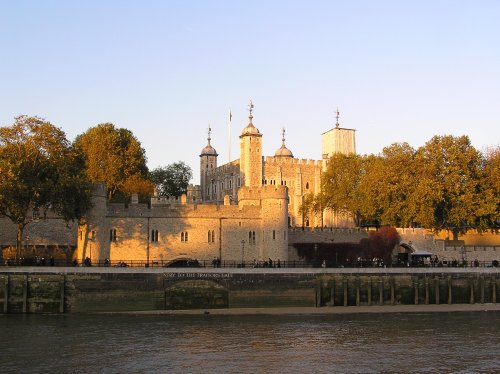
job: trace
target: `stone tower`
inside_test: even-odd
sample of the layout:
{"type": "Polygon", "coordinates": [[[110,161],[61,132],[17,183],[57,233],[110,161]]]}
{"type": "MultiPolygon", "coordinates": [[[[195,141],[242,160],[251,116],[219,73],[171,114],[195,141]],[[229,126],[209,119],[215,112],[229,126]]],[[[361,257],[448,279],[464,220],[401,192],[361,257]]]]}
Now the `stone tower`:
{"type": "Polygon", "coordinates": [[[211,128],[209,127],[208,131],[208,135],[207,139],[208,143],[202,150],[200,154],[200,182],[201,188],[202,200],[212,200],[213,195],[215,199],[215,191],[213,191],[213,187],[211,182],[207,177],[208,172],[216,168],[217,168],[217,158],[218,154],[211,144],[211,128]]]}
{"type": "Polygon", "coordinates": [[[337,108],[336,117],[336,124],[334,128],[322,134],[322,157],[325,161],[332,157],[334,153],[339,153],[347,155],[356,153],[355,144],[355,130],[353,129],[341,128],[339,124],[339,112],[337,108]]]}
{"type": "Polygon", "coordinates": [[[262,156],[262,135],[252,122],[253,118],[252,112],[254,107],[252,102],[250,102],[249,109],[249,123],[243,130],[240,136],[240,173],[242,180],[242,186],[253,188],[262,186],[263,167],[262,156]]]}
{"type": "Polygon", "coordinates": [[[84,219],[79,226],[77,252],[78,250],[78,262],[81,263],[88,257],[94,264],[102,263],[105,259],[110,259],[109,241],[110,243],[110,228],[106,218],[107,214],[107,190],[105,184],[95,184],[92,195],[92,207],[87,213],[84,219]]]}

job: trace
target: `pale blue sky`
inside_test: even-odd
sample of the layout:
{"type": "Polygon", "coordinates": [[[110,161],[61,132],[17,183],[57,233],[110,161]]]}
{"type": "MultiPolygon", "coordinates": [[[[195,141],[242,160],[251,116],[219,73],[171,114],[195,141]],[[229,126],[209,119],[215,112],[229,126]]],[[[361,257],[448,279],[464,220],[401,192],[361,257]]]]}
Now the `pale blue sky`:
{"type": "Polygon", "coordinates": [[[192,166],[197,183],[199,152],[206,143],[206,127],[211,123],[213,143],[219,153],[219,164],[228,159],[227,117],[229,108],[233,111],[232,158],[238,158],[238,135],[247,122],[247,104],[251,98],[255,104],[254,123],[264,135],[264,155],[272,155],[280,145],[280,128],[286,127],[288,147],[300,158],[321,159],[321,133],[334,126],[336,106],[341,110],[341,126],[357,129],[357,153],[377,153],[390,143],[406,141],[416,148],[437,134],[469,135],[474,146],[480,149],[500,143],[500,1],[106,1],[20,1],[0,0],[0,125],[10,125],[17,114],[38,115],[63,128],[70,139],[99,123],[110,122],[133,131],[146,150],[150,168],[182,160],[192,166]]]}

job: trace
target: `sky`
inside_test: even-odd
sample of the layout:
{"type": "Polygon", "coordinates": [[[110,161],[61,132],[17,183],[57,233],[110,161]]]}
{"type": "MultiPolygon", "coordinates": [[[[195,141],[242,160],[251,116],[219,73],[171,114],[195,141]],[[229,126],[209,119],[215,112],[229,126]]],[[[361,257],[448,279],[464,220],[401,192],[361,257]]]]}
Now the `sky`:
{"type": "Polygon", "coordinates": [[[207,126],[212,127],[212,144],[219,153],[219,165],[228,161],[229,146],[228,113],[232,110],[231,159],[239,158],[239,135],[248,122],[248,103],[254,102],[254,124],[264,136],[263,155],[272,155],[281,144],[281,128],[286,128],[286,144],[298,158],[321,159],[321,134],[335,126],[335,111],[340,110],[340,126],[356,129],[356,147],[359,154],[380,153],[384,147],[397,142],[407,142],[416,149],[436,135],[468,135],[473,145],[480,150],[500,144],[500,1],[425,1],[282,1],[278,0],[178,1],[50,1],[0,0],[0,126],[10,126],[18,114],[37,115],[63,129],[71,141],[90,127],[107,122],[131,130],[145,149],[150,169],[182,160],[193,168],[194,182],[198,183],[200,150],[207,144],[207,126]]]}

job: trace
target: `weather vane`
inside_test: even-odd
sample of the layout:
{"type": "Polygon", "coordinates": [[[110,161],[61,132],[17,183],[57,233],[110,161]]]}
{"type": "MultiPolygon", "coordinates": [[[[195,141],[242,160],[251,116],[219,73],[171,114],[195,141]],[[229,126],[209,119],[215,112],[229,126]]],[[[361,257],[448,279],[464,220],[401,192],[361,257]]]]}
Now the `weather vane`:
{"type": "Polygon", "coordinates": [[[207,139],[210,144],[211,138],[211,127],[209,123],[208,128],[208,137],[207,139]]]}
{"type": "Polygon", "coordinates": [[[253,100],[250,100],[249,109],[250,116],[252,116],[252,112],[253,112],[254,105],[252,101],[253,100]]]}
{"type": "Polygon", "coordinates": [[[285,140],[285,129],[283,126],[282,131],[282,141],[284,144],[285,140]]]}
{"type": "Polygon", "coordinates": [[[337,106],[336,115],[336,127],[339,127],[339,114],[340,114],[337,106]]]}

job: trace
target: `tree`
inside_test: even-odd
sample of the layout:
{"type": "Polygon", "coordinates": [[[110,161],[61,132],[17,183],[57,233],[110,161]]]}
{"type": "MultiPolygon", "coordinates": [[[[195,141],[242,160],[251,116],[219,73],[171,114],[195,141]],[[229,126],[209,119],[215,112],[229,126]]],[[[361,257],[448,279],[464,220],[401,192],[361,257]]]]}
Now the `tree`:
{"type": "Polygon", "coordinates": [[[360,184],[362,192],[365,209],[365,216],[376,218],[383,226],[388,224],[398,227],[407,227],[412,225],[415,215],[415,211],[414,190],[417,183],[415,177],[414,160],[415,150],[406,143],[396,143],[384,148],[381,155],[370,162],[368,156],[364,169],[364,174],[360,184]]]}
{"type": "Polygon", "coordinates": [[[19,258],[22,244],[24,228],[33,220],[33,211],[38,211],[43,218],[50,209],[67,221],[81,218],[90,206],[91,189],[84,173],[84,158],[69,144],[64,132],[39,117],[18,116],[12,126],[0,128],[0,215],[7,217],[17,226],[16,257],[19,258]]]}
{"type": "Polygon", "coordinates": [[[467,136],[434,136],[431,140],[417,150],[415,161],[416,176],[418,183],[415,190],[416,220],[423,226],[437,231],[445,229],[451,230],[456,234],[465,232],[469,227],[474,227],[480,230],[486,229],[492,225],[492,219],[496,214],[496,207],[493,189],[486,184],[485,161],[481,154],[472,146],[467,136]]]}
{"type": "Polygon", "coordinates": [[[190,167],[180,160],[179,162],[173,163],[164,167],[159,167],[153,170],[150,174],[151,179],[155,185],[159,195],[162,196],[179,196],[182,194],[186,193],[188,184],[192,176],[192,171],[190,167]]]}
{"type": "Polygon", "coordinates": [[[73,145],[85,155],[87,176],[92,183],[102,183],[106,184],[108,191],[108,199],[112,200],[115,195],[118,200],[123,199],[131,193],[125,187],[131,185],[133,181],[144,181],[148,180],[148,169],[146,165],[146,157],[145,152],[140,143],[130,130],[120,128],[116,128],[112,123],[104,123],[91,128],[76,138],[73,145]]]}
{"type": "Polygon", "coordinates": [[[331,157],[328,163],[327,169],[322,177],[322,207],[329,208],[336,212],[341,212],[346,211],[358,214],[360,205],[359,196],[359,187],[361,175],[361,157],[353,154],[346,155],[340,154],[336,154],[331,157]]]}

